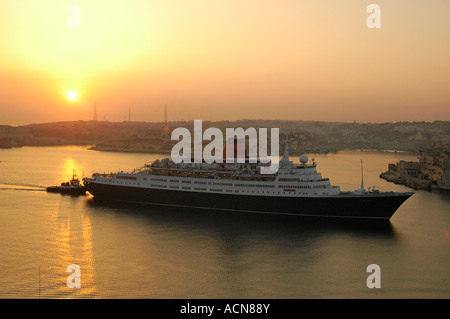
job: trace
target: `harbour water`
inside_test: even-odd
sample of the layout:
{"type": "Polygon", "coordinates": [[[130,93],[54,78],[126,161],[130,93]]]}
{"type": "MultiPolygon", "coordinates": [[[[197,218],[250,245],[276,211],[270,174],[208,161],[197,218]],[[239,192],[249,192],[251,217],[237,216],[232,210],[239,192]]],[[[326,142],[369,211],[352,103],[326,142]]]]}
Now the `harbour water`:
{"type": "MultiPolygon", "coordinates": [[[[450,192],[418,191],[399,208],[389,223],[360,223],[224,212],[202,211],[149,206],[138,206],[97,203],[89,196],[76,197],[45,192],[45,187],[71,179],[73,168],[80,178],[94,173],[133,169],[164,155],[89,151],[79,146],[60,147],[28,147],[0,150],[0,298],[281,298],[286,299],[309,298],[450,298],[450,192]],[[81,288],[67,288],[67,266],[77,264],[81,271],[81,288]],[[369,275],[366,268],[373,263],[380,266],[381,288],[368,288],[366,281],[369,275]]],[[[364,180],[366,188],[374,186],[381,190],[405,191],[410,189],[378,178],[388,165],[402,160],[417,160],[414,156],[398,153],[346,151],[335,154],[309,155],[316,158],[319,172],[344,190],[359,189],[361,181],[360,160],[364,161],[364,180]]]]}

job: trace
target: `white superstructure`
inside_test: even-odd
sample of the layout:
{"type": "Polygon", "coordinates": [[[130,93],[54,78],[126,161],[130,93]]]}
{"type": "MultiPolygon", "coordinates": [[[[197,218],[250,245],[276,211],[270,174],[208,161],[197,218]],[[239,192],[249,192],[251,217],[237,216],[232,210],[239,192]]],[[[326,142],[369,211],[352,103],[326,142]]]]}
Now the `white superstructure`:
{"type": "Polygon", "coordinates": [[[295,164],[289,160],[288,148],[279,163],[278,171],[274,174],[260,174],[260,167],[269,165],[260,162],[256,163],[232,163],[214,164],[202,163],[183,163],[177,164],[168,158],[156,161],[136,170],[131,173],[95,174],[90,178],[85,179],[85,181],[108,185],[158,189],[173,190],[188,192],[217,193],[239,195],[281,196],[298,197],[302,196],[309,197],[333,196],[341,194],[340,187],[332,186],[328,178],[324,178],[317,171],[315,162],[308,163],[308,158],[304,155],[300,158],[301,164],[295,164]]]}

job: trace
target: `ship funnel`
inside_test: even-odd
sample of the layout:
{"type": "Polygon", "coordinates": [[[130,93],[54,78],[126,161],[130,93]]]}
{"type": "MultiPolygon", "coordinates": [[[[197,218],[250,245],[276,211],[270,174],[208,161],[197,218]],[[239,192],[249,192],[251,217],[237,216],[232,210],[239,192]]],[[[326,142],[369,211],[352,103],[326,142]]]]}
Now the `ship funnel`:
{"type": "Polygon", "coordinates": [[[241,154],[244,154],[245,159],[248,159],[249,157],[248,151],[245,144],[245,139],[237,139],[237,137],[235,137],[233,142],[229,141],[231,145],[235,145],[233,147],[232,153],[231,151],[228,155],[227,152],[227,143],[225,143],[225,144],[222,151],[222,159],[225,161],[229,158],[233,159],[242,158],[241,154]]]}

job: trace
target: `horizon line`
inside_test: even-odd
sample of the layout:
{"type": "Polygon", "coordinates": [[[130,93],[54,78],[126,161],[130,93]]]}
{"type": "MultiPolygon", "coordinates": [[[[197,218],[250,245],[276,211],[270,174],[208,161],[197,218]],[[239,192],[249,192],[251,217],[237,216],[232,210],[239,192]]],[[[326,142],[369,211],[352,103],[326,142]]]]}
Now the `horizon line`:
{"type": "MultiPolygon", "coordinates": [[[[450,122],[450,120],[419,121],[406,121],[384,122],[360,122],[355,120],[346,122],[347,121],[338,121],[316,120],[300,120],[269,119],[253,119],[243,118],[245,119],[227,120],[202,120],[204,122],[211,122],[215,123],[224,122],[231,122],[254,121],[269,122],[269,121],[292,122],[310,122],[331,123],[354,124],[390,124],[407,123],[411,124],[418,123],[440,123],[450,122]]],[[[182,120],[170,121],[166,122],[162,121],[120,121],[98,120],[83,120],[65,120],[49,122],[39,122],[24,124],[17,125],[13,124],[0,124],[0,126],[21,127],[21,126],[40,125],[62,123],[87,122],[110,123],[145,123],[158,124],[179,123],[192,122],[195,120],[201,120],[201,119],[182,120]]]]}

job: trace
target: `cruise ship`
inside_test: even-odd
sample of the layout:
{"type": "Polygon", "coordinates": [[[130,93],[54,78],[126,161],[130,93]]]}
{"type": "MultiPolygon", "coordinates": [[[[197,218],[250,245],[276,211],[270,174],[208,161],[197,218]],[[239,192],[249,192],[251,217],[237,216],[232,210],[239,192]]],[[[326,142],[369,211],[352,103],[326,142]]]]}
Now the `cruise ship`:
{"type": "MultiPolygon", "coordinates": [[[[300,164],[294,164],[289,158],[289,149],[288,144],[283,156],[279,162],[278,171],[272,174],[261,174],[260,168],[271,164],[263,161],[252,163],[247,160],[240,164],[236,157],[232,163],[176,163],[169,157],[149,163],[128,173],[122,172],[107,174],[94,173],[92,177],[83,179],[86,190],[96,198],[111,201],[117,201],[216,210],[220,211],[303,216],[330,218],[389,220],[400,206],[414,193],[410,192],[383,192],[373,189],[366,190],[362,181],[361,188],[354,191],[341,191],[340,186],[332,186],[329,179],[317,172],[316,163],[305,155],[300,156],[300,164]]],[[[223,159],[227,158],[224,147],[223,159]]],[[[235,151],[234,158],[237,153],[235,143],[235,151]]]]}

